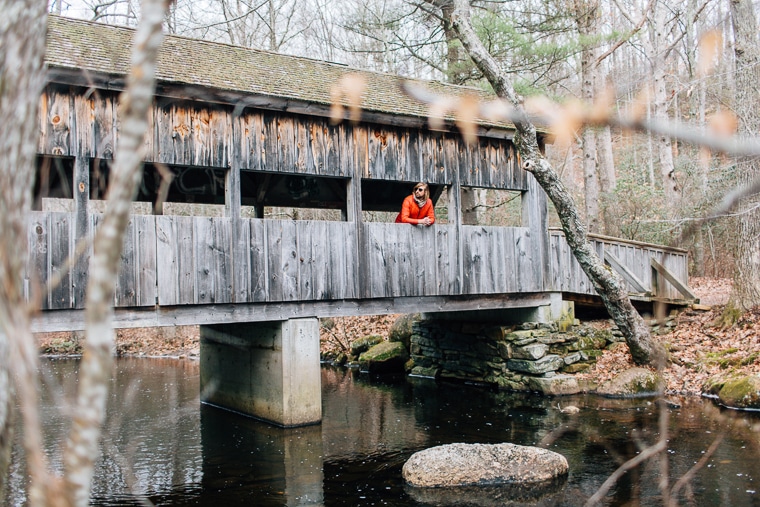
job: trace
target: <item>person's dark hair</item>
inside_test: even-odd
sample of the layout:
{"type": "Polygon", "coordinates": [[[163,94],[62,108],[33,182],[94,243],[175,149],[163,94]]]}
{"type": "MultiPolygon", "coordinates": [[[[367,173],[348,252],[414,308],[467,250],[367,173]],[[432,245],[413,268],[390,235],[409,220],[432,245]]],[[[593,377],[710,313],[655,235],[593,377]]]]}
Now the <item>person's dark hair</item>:
{"type": "Polygon", "coordinates": [[[430,194],[429,187],[426,183],[420,182],[414,186],[413,193],[414,195],[418,188],[422,188],[424,191],[424,196],[425,200],[429,199],[430,198],[430,194]]]}

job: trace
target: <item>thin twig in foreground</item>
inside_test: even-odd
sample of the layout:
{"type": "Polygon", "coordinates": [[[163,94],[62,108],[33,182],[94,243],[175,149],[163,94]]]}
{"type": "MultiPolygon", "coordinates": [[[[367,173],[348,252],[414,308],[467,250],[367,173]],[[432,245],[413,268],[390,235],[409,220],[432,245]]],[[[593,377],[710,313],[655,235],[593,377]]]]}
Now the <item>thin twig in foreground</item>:
{"type": "Polygon", "coordinates": [[[656,444],[644,450],[640,454],[621,465],[600,487],[592,497],[590,497],[584,505],[590,507],[600,503],[601,499],[606,495],[609,490],[625,473],[634,468],[643,462],[655,456],[666,449],[667,445],[667,441],[661,438],[656,444]]]}

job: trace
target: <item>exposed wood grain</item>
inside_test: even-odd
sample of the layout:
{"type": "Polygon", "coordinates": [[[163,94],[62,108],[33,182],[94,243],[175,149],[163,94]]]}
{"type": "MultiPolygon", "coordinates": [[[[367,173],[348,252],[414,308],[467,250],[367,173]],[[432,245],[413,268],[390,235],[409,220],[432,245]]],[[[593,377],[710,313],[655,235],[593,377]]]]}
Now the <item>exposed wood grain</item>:
{"type": "MultiPolygon", "coordinates": [[[[49,255],[48,259],[49,265],[47,271],[51,277],[62,269],[68,269],[67,264],[69,257],[73,251],[73,241],[71,228],[73,217],[70,213],[51,213],[49,225],[49,255]]],[[[73,307],[72,294],[71,272],[69,270],[61,279],[61,283],[50,288],[50,309],[65,309],[73,307]]]]}
{"type": "Polygon", "coordinates": [[[74,127],[74,115],[72,109],[72,98],[70,94],[64,91],[48,87],[46,93],[42,93],[40,104],[40,131],[39,152],[43,154],[62,156],[70,156],[74,154],[71,132],[74,127]]]}

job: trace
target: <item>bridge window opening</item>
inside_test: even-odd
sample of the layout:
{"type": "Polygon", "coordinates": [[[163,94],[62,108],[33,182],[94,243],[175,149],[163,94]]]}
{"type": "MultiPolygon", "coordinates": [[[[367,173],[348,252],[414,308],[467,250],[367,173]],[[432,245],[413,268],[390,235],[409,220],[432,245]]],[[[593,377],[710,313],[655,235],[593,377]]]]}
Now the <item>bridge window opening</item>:
{"type": "Polygon", "coordinates": [[[74,212],[73,189],[73,175],[74,159],[61,157],[38,156],[36,162],[36,174],[33,192],[32,210],[40,211],[74,212]]]}
{"type": "Polygon", "coordinates": [[[467,225],[495,226],[510,227],[520,227],[524,225],[522,214],[522,192],[512,190],[492,189],[465,186],[461,188],[461,206],[462,224],[467,225]]]}
{"type": "MultiPolygon", "coordinates": [[[[417,182],[403,182],[383,180],[376,180],[364,179],[361,184],[362,204],[362,221],[367,222],[380,222],[393,223],[400,210],[404,199],[411,194],[414,186],[417,182]]],[[[448,223],[448,194],[446,185],[429,183],[430,195],[435,207],[436,223],[443,224],[448,223]]]]}
{"type": "MultiPolygon", "coordinates": [[[[148,214],[190,216],[225,216],[225,184],[226,170],[217,168],[178,166],[170,166],[163,164],[145,163],[143,173],[136,198],[132,204],[132,212],[138,214],[148,214]]],[[[103,211],[112,161],[108,160],[99,160],[90,166],[90,199],[95,211],[103,211]]]]}
{"type": "Polygon", "coordinates": [[[348,179],[342,178],[249,171],[241,171],[240,179],[241,189],[241,217],[246,218],[255,218],[295,220],[347,221],[347,213],[348,179]]]}

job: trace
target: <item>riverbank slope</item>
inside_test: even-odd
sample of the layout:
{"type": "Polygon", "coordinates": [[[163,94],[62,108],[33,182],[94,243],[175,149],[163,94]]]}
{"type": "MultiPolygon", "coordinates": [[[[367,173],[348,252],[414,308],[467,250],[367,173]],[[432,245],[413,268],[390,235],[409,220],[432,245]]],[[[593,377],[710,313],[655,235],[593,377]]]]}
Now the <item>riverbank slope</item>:
{"type": "MultiPolygon", "coordinates": [[[[694,278],[690,281],[702,304],[710,306],[709,310],[687,310],[679,314],[675,325],[670,332],[659,336],[669,352],[671,359],[663,374],[671,394],[700,395],[706,379],[733,374],[760,374],[760,308],[756,308],[744,314],[737,324],[726,329],[716,325],[731,290],[730,279],[694,278]]],[[[116,330],[116,355],[143,356],[147,357],[168,356],[197,359],[199,346],[199,326],[182,326],[171,328],[149,328],[116,330]]],[[[355,339],[368,335],[386,336],[397,315],[329,319],[321,323],[321,343],[324,350],[346,347],[355,339]]],[[[580,375],[596,382],[602,382],[633,366],[630,355],[624,346],[622,350],[606,351],[591,370],[580,375]]],[[[83,333],[49,333],[38,335],[40,352],[44,354],[75,354],[81,352],[83,333]]]]}

